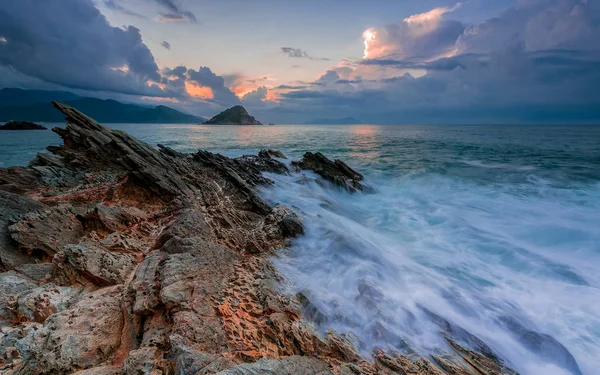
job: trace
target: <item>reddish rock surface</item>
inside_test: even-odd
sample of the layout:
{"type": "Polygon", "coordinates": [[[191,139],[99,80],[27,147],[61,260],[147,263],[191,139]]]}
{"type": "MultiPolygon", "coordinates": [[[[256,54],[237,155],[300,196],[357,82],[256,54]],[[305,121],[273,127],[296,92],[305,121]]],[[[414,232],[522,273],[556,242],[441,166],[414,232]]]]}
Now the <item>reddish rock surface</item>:
{"type": "MultiPolygon", "coordinates": [[[[38,157],[26,168],[0,170],[0,269],[0,374],[74,374],[85,375],[158,374],[436,374],[514,374],[487,349],[465,348],[448,332],[449,352],[433,357],[377,352],[370,361],[363,358],[349,341],[334,332],[323,335],[301,316],[309,301],[301,296],[291,298],[278,293],[281,277],[271,263],[269,255],[303,233],[302,222],[292,210],[281,205],[271,207],[257,195],[256,186],[272,182],[261,175],[261,168],[272,168],[287,174],[278,164],[253,158],[231,159],[204,151],[185,155],[165,147],[156,149],[120,131],[107,129],[69,106],[54,104],[67,118],[67,129],[52,129],[64,139],[64,145],[38,157]]],[[[347,177],[347,185],[359,190],[362,177],[337,160],[334,164],[347,177]]],[[[256,158],[271,160],[281,156],[272,151],[256,158]]]]}

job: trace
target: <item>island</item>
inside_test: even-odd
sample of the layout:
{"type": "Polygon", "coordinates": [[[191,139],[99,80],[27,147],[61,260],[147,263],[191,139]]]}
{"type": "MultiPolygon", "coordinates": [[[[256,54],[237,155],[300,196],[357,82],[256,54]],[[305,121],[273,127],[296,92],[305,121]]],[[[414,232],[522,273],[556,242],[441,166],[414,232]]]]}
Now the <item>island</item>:
{"type": "Polygon", "coordinates": [[[262,125],[262,123],[257,120],[252,116],[250,116],[246,109],[240,105],[235,106],[223,111],[204,123],[210,125],[262,125]]]}
{"type": "Polygon", "coordinates": [[[41,125],[32,122],[24,121],[10,121],[3,125],[0,125],[0,130],[47,130],[47,128],[41,125]]]}

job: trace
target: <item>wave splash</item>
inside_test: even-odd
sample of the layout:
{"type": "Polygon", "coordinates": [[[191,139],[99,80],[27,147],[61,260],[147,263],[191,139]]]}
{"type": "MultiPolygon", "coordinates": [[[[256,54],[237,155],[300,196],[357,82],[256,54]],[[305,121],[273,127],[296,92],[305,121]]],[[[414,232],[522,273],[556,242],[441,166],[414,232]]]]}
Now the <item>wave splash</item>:
{"type": "Polygon", "coordinates": [[[401,177],[371,175],[370,182],[379,189],[376,194],[349,194],[324,183],[311,173],[306,171],[308,178],[298,182],[298,176],[268,176],[276,181],[275,187],[263,190],[265,199],[293,207],[305,220],[306,234],[274,261],[289,281],[289,292],[303,294],[310,303],[309,315],[320,328],[352,333],[358,338],[360,350],[367,356],[376,348],[392,349],[402,352],[413,350],[431,354],[446,350],[448,345],[440,334],[440,321],[450,322],[484,341],[510,365],[523,374],[594,374],[600,354],[600,281],[595,265],[600,264],[600,237],[596,229],[600,216],[600,185],[590,186],[582,190],[555,189],[534,181],[523,185],[489,186],[432,174],[407,174],[401,177]]]}

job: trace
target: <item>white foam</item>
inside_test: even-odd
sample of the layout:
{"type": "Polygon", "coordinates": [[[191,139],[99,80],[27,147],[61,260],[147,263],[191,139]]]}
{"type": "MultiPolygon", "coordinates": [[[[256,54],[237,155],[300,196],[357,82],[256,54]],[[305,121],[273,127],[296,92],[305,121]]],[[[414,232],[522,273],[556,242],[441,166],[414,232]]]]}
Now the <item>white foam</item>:
{"type": "Polygon", "coordinates": [[[438,328],[423,311],[423,307],[464,328],[482,339],[523,375],[568,373],[551,359],[532,353],[498,321],[499,317],[512,317],[529,329],[552,336],[572,353],[584,374],[592,375],[597,368],[600,356],[600,277],[596,267],[600,264],[600,235],[595,227],[600,220],[600,190],[598,186],[589,186],[577,191],[554,189],[546,185],[486,186],[434,175],[415,174],[398,178],[379,176],[371,183],[379,188],[375,195],[350,194],[315,183],[297,184],[298,177],[269,176],[276,180],[275,187],[265,189],[263,195],[268,200],[293,206],[303,216],[307,234],[296,241],[294,246],[274,261],[291,283],[290,292],[308,291],[310,301],[330,319],[321,328],[350,331],[360,338],[362,352],[368,355],[374,347],[399,346],[397,336],[406,339],[412,346],[425,353],[446,347],[438,328]],[[370,307],[364,307],[359,297],[360,284],[369,284],[383,296],[370,307]],[[389,334],[383,338],[373,333],[379,323],[389,334]]]}

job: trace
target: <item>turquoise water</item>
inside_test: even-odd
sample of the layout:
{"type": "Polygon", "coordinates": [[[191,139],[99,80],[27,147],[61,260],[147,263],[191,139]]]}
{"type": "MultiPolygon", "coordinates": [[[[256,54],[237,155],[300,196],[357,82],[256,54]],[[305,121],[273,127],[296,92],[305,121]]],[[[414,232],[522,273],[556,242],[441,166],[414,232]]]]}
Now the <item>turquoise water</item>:
{"type": "MultiPolygon", "coordinates": [[[[377,347],[401,348],[400,338],[421,352],[434,353],[446,346],[424,309],[431,311],[479,336],[522,374],[573,374],[597,375],[600,362],[600,162],[600,127],[556,126],[246,126],[134,125],[113,125],[151,144],[161,143],[184,152],[200,148],[234,157],[268,147],[278,149],[294,159],[306,151],[320,151],[328,156],[342,159],[365,175],[368,184],[376,188],[376,194],[350,194],[315,183],[297,184],[298,177],[272,176],[276,185],[261,190],[265,200],[291,205],[304,219],[307,234],[274,259],[287,278],[286,293],[304,292],[325,317],[318,321],[321,328],[352,332],[361,340],[360,349],[366,353],[377,347]],[[577,360],[576,367],[563,355],[544,345],[533,349],[507,321],[516,322],[525,330],[547,335],[563,345],[577,360]],[[359,297],[366,284],[374,291],[374,303],[364,305],[359,297]]],[[[60,144],[59,138],[50,131],[0,132],[0,166],[23,165],[48,144],[60,144]]]]}

